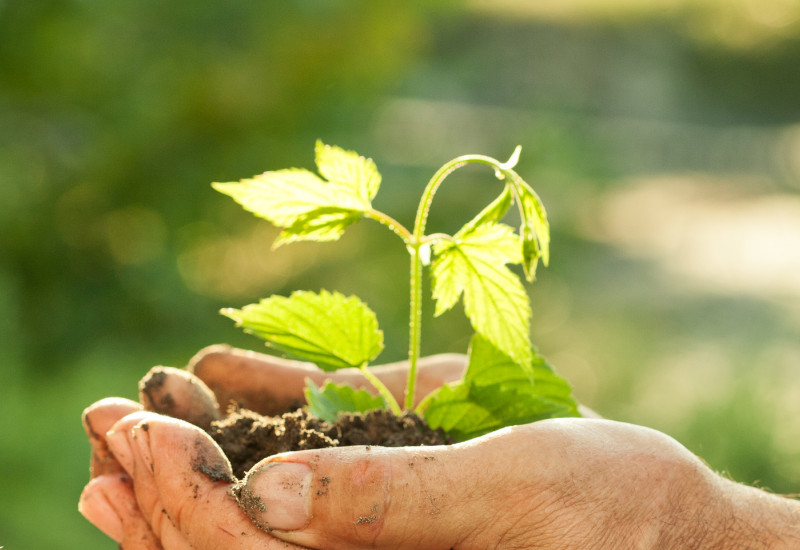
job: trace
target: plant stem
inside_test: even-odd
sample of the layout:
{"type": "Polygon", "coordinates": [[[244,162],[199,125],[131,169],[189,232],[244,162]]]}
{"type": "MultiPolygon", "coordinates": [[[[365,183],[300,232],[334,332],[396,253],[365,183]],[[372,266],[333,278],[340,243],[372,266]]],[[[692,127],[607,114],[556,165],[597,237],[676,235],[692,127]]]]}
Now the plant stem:
{"type": "Polygon", "coordinates": [[[365,211],[365,217],[375,220],[387,227],[397,235],[408,245],[411,243],[413,237],[406,227],[399,223],[395,219],[384,213],[373,209],[365,211]]]}
{"type": "Polygon", "coordinates": [[[422,262],[420,252],[420,244],[418,240],[409,249],[411,257],[410,292],[409,346],[409,374],[405,394],[405,408],[410,411],[413,407],[415,394],[417,364],[420,354],[422,299],[422,262]]]}
{"type": "Polygon", "coordinates": [[[420,248],[426,241],[424,233],[431,204],[434,196],[438,188],[447,176],[459,168],[469,163],[477,163],[489,165],[494,168],[498,177],[502,177],[502,170],[512,168],[518,157],[519,153],[517,149],[507,163],[502,163],[493,158],[481,155],[467,155],[455,158],[441,167],[430,179],[422,195],[416,216],[413,233],[406,242],[411,255],[410,282],[409,345],[409,370],[405,396],[405,408],[409,410],[413,408],[417,375],[417,364],[419,359],[421,347],[421,309],[422,287],[422,264],[420,248]]]}
{"type": "Polygon", "coordinates": [[[484,155],[465,155],[454,159],[445,164],[433,175],[423,193],[415,222],[413,236],[418,242],[423,237],[429,211],[432,200],[439,186],[444,180],[448,176],[454,171],[463,166],[470,163],[475,163],[484,164],[494,168],[497,173],[501,174],[503,170],[513,168],[519,153],[515,149],[514,153],[507,163],[502,163],[495,159],[484,155]]]}
{"type": "Polygon", "coordinates": [[[388,389],[368,368],[366,362],[359,367],[359,370],[376,389],[383,398],[394,414],[398,416],[402,415],[402,410],[394,397],[388,389]]]}

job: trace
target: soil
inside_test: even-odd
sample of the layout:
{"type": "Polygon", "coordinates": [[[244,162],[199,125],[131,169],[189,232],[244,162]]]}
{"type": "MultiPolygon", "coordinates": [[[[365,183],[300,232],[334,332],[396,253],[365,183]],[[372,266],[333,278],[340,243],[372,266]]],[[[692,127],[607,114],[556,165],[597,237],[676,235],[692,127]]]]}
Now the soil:
{"type": "Polygon", "coordinates": [[[311,415],[302,408],[276,416],[263,416],[251,410],[233,407],[223,419],[213,421],[207,431],[220,446],[230,460],[235,476],[240,479],[259,461],[273,454],[290,451],[354,445],[370,445],[391,447],[448,444],[452,442],[441,430],[433,430],[417,415],[412,412],[405,412],[401,417],[385,410],[376,410],[361,414],[342,414],[336,422],[329,423],[311,415]]]}

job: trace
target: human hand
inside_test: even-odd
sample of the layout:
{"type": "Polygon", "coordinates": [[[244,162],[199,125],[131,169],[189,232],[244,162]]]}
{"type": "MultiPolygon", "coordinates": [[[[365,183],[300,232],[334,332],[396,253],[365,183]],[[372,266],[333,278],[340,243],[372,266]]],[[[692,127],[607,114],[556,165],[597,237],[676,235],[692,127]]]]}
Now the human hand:
{"type": "Polygon", "coordinates": [[[792,522],[797,519],[797,504],[721,479],[678,443],[661,433],[641,427],[602,420],[561,419],[510,428],[455,446],[392,449],[355,447],[286,453],[263,460],[237,488],[255,522],[250,523],[230,496],[233,485],[225,458],[205,433],[184,422],[149,413],[127,414],[138,406],[109,400],[91,407],[86,416],[95,433],[114,424],[108,442],[111,457],[116,457],[125,473],[102,475],[87,486],[80,505],[87,517],[128,550],[163,548],[273,548],[278,539],[313,548],[530,548],[712,548],[721,547],[778,548],[778,540],[790,541],[792,522]],[[101,512],[103,500],[114,512],[101,512]],[[254,523],[271,530],[269,534],[255,527],[254,523]]]}
{"type": "MultiPolygon", "coordinates": [[[[373,390],[357,369],[346,369],[327,374],[312,365],[219,345],[205,348],[192,359],[187,371],[155,366],[140,382],[140,403],[118,398],[104,399],[85,409],[82,421],[91,445],[90,473],[91,479],[81,498],[79,509],[105,533],[118,542],[125,540],[159,541],[137,507],[134,491],[134,481],[109,448],[105,434],[121,419],[132,413],[147,410],[180,419],[205,429],[231,401],[262,414],[275,414],[286,411],[292,404],[302,400],[306,377],[320,385],[325,379],[373,390]]],[[[446,382],[459,379],[466,364],[466,357],[454,354],[441,354],[420,360],[418,379],[419,395],[424,395],[446,382]]],[[[407,366],[401,362],[372,368],[398,400],[402,397],[406,380],[407,366]]],[[[148,548],[150,543],[142,542],[148,548]]]]}

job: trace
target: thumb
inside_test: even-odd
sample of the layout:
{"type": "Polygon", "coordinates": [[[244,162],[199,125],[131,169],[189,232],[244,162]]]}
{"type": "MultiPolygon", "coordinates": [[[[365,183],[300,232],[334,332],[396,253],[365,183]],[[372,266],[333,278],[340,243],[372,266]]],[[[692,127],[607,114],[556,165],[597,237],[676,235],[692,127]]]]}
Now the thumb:
{"type": "Polygon", "coordinates": [[[235,490],[240,505],[256,524],[282,540],[313,548],[485,548],[498,539],[498,533],[508,532],[510,520],[503,505],[510,503],[505,490],[516,483],[499,455],[494,458],[497,467],[492,468],[478,444],[462,444],[451,446],[386,448],[380,447],[347,447],[287,453],[270,457],[253,468],[235,490]]]}
{"type": "MultiPolygon", "coordinates": [[[[194,548],[199,550],[221,548],[237,550],[292,548],[256,528],[242,513],[230,497],[231,484],[234,480],[228,460],[219,448],[207,434],[195,426],[184,421],[148,412],[137,412],[124,417],[115,424],[106,436],[111,451],[130,477],[133,484],[133,494],[141,516],[149,529],[165,548],[194,548]]],[[[137,521],[128,514],[121,518],[123,529],[126,524],[136,526],[137,521]]],[[[116,501],[126,497],[119,491],[112,497],[116,501]]]]}

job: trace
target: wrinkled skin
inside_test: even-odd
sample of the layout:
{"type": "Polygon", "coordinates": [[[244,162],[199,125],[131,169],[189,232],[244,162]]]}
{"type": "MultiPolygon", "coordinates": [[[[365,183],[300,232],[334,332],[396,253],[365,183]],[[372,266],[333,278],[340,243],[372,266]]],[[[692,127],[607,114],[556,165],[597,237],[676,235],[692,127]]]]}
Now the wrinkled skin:
{"type": "MultiPolygon", "coordinates": [[[[350,548],[533,548],[553,549],[620,548],[800,548],[800,512],[796,503],[721,479],[676,441],[652,429],[594,418],[550,420],[504,429],[456,446],[404,448],[350,447],[288,453],[267,458],[252,469],[245,480],[235,482],[224,454],[204,432],[188,421],[202,424],[219,415],[219,406],[233,397],[266,414],[301,397],[305,376],[320,384],[328,376],[309,365],[216,346],[200,353],[185,372],[166,369],[148,375],[140,386],[142,405],[123,399],[105,398],[86,409],[83,419],[92,449],[91,476],[78,507],[91,522],[127,550],[175,549],[350,548]],[[245,499],[244,511],[232,497],[234,492],[245,499]]],[[[459,355],[427,357],[422,363],[419,380],[420,394],[459,377],[466,361],[459,355]]],[[[377,367],[377,374],[399,398],[406,378],[404,364],[377,367]]],[[[355,371],[333,373],[336,381],[367,387],[361,375],[355,371]]]]}

